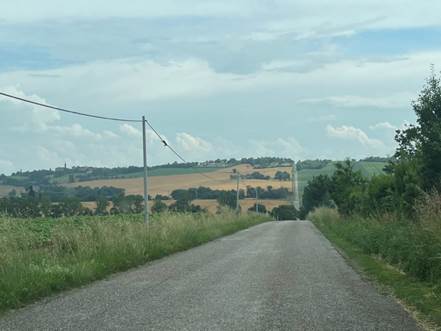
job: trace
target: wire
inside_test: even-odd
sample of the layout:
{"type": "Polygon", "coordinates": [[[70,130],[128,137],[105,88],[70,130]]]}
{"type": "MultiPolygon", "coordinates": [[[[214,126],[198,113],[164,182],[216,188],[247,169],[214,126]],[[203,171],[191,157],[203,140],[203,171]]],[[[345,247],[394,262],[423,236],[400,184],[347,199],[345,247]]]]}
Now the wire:
{"type": "MultiPolygon", "coordinates": [[[[170,145],[159,133],[152,125],[148,120],[145,120],[146,123],[150,128],[156,135],[163,144],[165,147],[169,148],[172,153],[180,160],[185,163],[190,163],[184,158],[170,145]]],[[[224,182],[220,180],[212,177],[203,173],[198,172],[196,173],[213,181],[224,182]]],[[[196,167],[192,166],[190,166],[190,168],[197,169],[196,167]]]]}
{"type": "Polygon", "coordinates": [[[14,99],[39,106],[56,110],[67,113],[99,119],[116,121],[125,122],[142,122],[142,120],[119,118],[108,117],[97,115],[84,113],[75,111],[53,106],[38,102],[23,98],[2,92],[0,92],[0,95],[13,99],[14,99]]]}
{"type": "MultiPolygon", "coordinates": [[[[34,101],[13,95],[4,92],[0,92],[0,95],[9,98],[17,100],[42,107],[52,109],[63,112],[72,114],[77,115],[99,119],[116,121],[125,122],[133,122],[142,123],[142,120],[108,117],[97,115],[84,113],[76,111],[66,109],[34,101]]],[[[185,163],[189,163],[170,145],[167,142],[151,124],[148,120],[144,121],[157,136],[163,144],[164,146],[169,148],[177,157],[179,159],[185,163]]],[[[224,182],[220,180],[207,175],[203,173],[196,173],[207,178],[211,180],[215,181],[224,182]]],[[[191,166],[191,168],[196,169],[195,167],[191,166]]]]}

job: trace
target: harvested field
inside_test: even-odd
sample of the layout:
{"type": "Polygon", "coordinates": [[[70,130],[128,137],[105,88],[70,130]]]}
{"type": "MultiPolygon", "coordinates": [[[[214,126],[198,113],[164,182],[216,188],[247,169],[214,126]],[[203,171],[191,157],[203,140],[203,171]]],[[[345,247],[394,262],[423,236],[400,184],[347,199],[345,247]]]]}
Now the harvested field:
{"type": "MultiPolygon", "coordinates": [[[[202,208],[206,208],[210,213],[215,213],[218,207],[218,203],[216,200],[204,199],[198,199],[193,201],[190,203],[201,206],[202,208]]],[[[259,204],[264,205],[269,212],[275,207],[286,204],[290,204],[290,202],[285,200],[265,199],[267,200],[259,200],[259,204]]],[[[240,203],[242,211],[246,211],[252,206],[254,205],[255,201],[254,199],[241,199],[240,203]]],[[[95,210],[96,206],[96,202],[82,202],[83,206],[93,210],[95,210]]],[[[168,206],[175,202],[174,200],[164,200],[163,202],[168,206]]],[[[149,207],[151,207],[154,201],[149,201],[149,207]]],[[[112,205],[112,204],[110,201],[108,209],[109,211],[112,205]]]]}
{"type": "MultiPolygon", "coordinates": [[[[273,168],[255,169],[250,165],[244,164],[234,167],[221,169],[207,174],[210,178],[197,174],[172,175],[166,176],[155,176],[149,178],[149,194],[154,197],[156,194],[169,195],[174,189],[184,189],[193,188],[201,186],[210,187],[211,189],[232,190],[236,190],[236,181],[229,178],[234,168],[242,174],[248,174],[257,171],[265,175],[273,177],[277,171],[291,171],[291,167],[281,167],[273,168]]],[[[119,179],[99,180],[80,182],[65,185],[71,187],[78,186],[86,186],[95,187],[110,186],[125,189],[127,195],[132,194],[143,195],[143,178],[127,178],[123,179],[119,179]]],[[[240,188],[244,189],[248,186],[256,187],[259,186],[263,188],[270,186],[274,188],[284,187],[291,188],[291,181],[265,180],[253,180],[241,180],[240,188]]]]}

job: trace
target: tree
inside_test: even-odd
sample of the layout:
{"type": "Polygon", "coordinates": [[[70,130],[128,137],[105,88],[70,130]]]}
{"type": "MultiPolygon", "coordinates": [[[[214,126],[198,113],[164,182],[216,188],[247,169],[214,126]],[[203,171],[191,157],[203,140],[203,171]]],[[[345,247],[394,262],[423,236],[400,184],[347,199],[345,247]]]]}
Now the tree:
{"type": "MultiPolygon", "coordinates": [[[[266,213],[267,211],[266,207],[264,206],[266,205],[261,204],[257,204],[258,206],[258,212],[261,213],[266,213]]],[[[256,210],[256,203],[248,209],[248,211],[255,212],[256,210]]]]}
{"type": "Polygon", "coordinates": [[[394,176],[390,175],[379,175],[373,177],[370,181],[367,186],[366,193],[366,197],[364,203],[363,210],[364,208],[364,214],[368,214],[390,212],[394,211],[398,207],[396,204],[396,192],[394,180],[394,176]]]}
{"type": "Polygon", "coordinates": [[[96,201],[96,207],[95,214],[98,215],[108,215],[107,208],[109,206],[109,202],[105,197],[101,196],[96,201]]]}
{"type": "Polygon", "coordinates": [[[275,174],[274,178],[277,180],[284,181],[290,180],[291,177],[289,173],[285,171],[281,172],[283,171],[277,171],[275,174]]]}
{"type": "Polygon", "coordinates": [[[330,194],[332,183],[331,179],[326,175],[320,175],[315,177],[310,181],[308,183],[304,190],[302,201],[303,203],[302,210],[302,214],[306,216],[309,212],[318,207],[325,206],[329,207],[333,205],[333,202],[330,194]]]}
{"type": "Polygon", "coordinates": [[[433,189],[441,190],[441,86],[439,77],[433,73],[427,80],[417,100],[411,104],[417,117],[417,125],[409,125],[403,130],[397,130],[396,139],[399,145],[395,155],[400,160],[415,160],[421,186],[426,191],[433,189]]]}
{"type": "Polygon", "coordinates": [[[294,220],[298,218],[299,214],[299,213],[295,207],[291,205],[280,205],[280,206],[273,208],[271,212],[271,215],[275,218],[279,220],[294,220]]]}
{"type": "Polygon", "coordinates": [[[154,213],[159,213],[163,212],[167,210],[167,205],[159,199],[155,199],[155,200],[151,208],[151,212],[154,213]]]}
{"type": "Polygon", "coordinates": [[[346,215],[351,214],[361,207],[361,204],[363,196],[363,192],[365,181],[360,171],[353,171],[354,162],[349,159],[345,161],[336,163],[336,170],[332,177],[332,183],[330,192],[332,198],[338,206],[339,211],[346,215]]]}
{"type": "Polygon", "coordinates": [[[218,203],[222,206],[226,206],[232,209],[235,209],[236,207],[237,202],[236,193],[235,191],[221,191],[217,199],[218,203]]]}

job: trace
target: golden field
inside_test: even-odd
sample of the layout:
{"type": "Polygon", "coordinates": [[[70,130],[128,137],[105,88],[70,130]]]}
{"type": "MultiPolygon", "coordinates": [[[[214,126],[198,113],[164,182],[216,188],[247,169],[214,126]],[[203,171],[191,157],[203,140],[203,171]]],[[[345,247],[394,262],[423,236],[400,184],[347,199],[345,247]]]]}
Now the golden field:
{"type": "MultiPolygon", "coordinates": [[[[255,169],[250,165],[245,164],[229,168],[223,168],[213,172],[205,173],[210,179],[200,174],[171,175],[165,176],[155,176],[149,178],[149,195],[153,197],[158,194],[165,195],[169,195],[173,190],[180,189],[196,188],[200,186],[209,187],[212,189],[227,190],[236,190],[236,181],[229,178],[234,168],[242,174],[248,174],[257,171],[265,175],[273,177],[277,171],[284,171],[291,172],[291,167],[282,167],[255,169]]],[[[126,179],[115,179],[87,181],[68,184],[65,185],[70,187],[79,186],[87,186],[94,187],[111,186],[124,189],[127,195],[134,194],[143,195],[143,178],[128,178],[126,179]]],[[[247,180],[240,180],[240,188],[245,190],[247,186],[265,188],[268,186],[275,188],[285,187],[291,189],[291,181],[265,180],[247,180]]],[[[216,212],[218,204],[216,200],[195,199],[192,203],[206,209],[210,212],[216,212]]],[[[268,211],[277,206],[290,203],[289,201],[267,199],[269,200],[259,200],[259,203],[265,205],[268,211]]],[[[246,210],[255,204],[255,199],[244,199],[239,201],[243,210],[246,210]]],[[[92,209],[96,206],[95,202],[84,202],[84,206],[92,209]]],[[[172,204],[174,200],[162,201],[168,205],[172,204]]],[[[150,206],[154,203],[150,200],[149,204],[150,206]]]]}
{"type": "MultiPolygon", "coordinates": [[[[236,190],[236,181],[229,178],[234,168],[242,174],[248,174],[257,171],[265,175],[273,177],[277,171],[284,171],[291,172],[291,167],[283,167],[255,169],[250,165],[243,164],[233,167],[220,169],[216,171],[207,173],[208,178],[200,174],[189,174],[177,175],[159,176],[149,177],[148,186],[149,195],[153,197],[157,194],[165,195],[169,195],[173,190],[180,189],[196,188],[200,186],[209,187],[212,189],[227,190],[236,190]]],[[[127,195],[135,194],[143,195],[143,178],[125,178],[123,179],[113,179],[86,181],[67,184],[64,185],[71,187],[80,186],[98,187],[107,186],[111,186],[124,189],[127,195]]],[[[246,189],[247,186],[265,188],[269,186],[276,188],[284,187],[291,188],[291,181],[281,181],[270,179],[272,180],[240,180],[240,189],[246,189]]]]}
{"type": "MultiPolygon", "coordinates": [[[[200,207],[205,208],[211,213],[215,213],[218,207],[218,203],[216,200],[206,199],[196,199],[191,202],[192,204],[202,206],[200,207]]],[[[269,212],[275,207],[286,204],[290,204],[292,202],[284,200],[266,199],[264,200],[259,200],[259,204],[264,205],[269,212]]],[[[240,204],[242,211],[246,211],[255,204],[255,199],[240,199],[240,204]]],[[[95,210],[96,206],[96,202],[82,202],[83,206],[93,210],[95,210]]],[[[174,200],[164,200],[163,202],[168,206],[175,202],[174,200]]],[[[149,209],[153,205],[154,201],[149,201],[149,209]]],[[[111,201],[107,209],[110,210],[111,206],[111,201]]]]}

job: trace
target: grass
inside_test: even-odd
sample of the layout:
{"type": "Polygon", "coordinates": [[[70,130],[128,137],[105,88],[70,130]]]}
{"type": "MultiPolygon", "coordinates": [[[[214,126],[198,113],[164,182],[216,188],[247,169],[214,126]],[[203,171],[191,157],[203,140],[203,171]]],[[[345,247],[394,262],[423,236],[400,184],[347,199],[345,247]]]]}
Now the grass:
{"type": "Polygon", "coordinates": [[[376,280],[386,291],[390,291],[414,313],[418,319],[423,320],[430,328],[441,329],[441,299],[440,260],[440,237],[431,232],[427,232],[418,225],[405,223],[386,217],[378,220],[357,218],[347,219],[342,218],[335,210],[321,208],[310,214],[310,218],[327,238],[332,242],[366,274],[372,279],[376,280]]]}
{"type": "Polygon", "coordinates": [[[0,311],[18,307],[42,297],[96,280],[115,272],[126,270],[172,253],[187,249],[214,239],[269,220],[267,217],[250,214],[238,215],[227,211],[217,215],[203,214],[164,214],[153,217],[149,225],[144,224],[141,215],[134,215],[99,217],[77,217],[58,220],[50,219],[22,219],[0,218],[0,311]]]}

